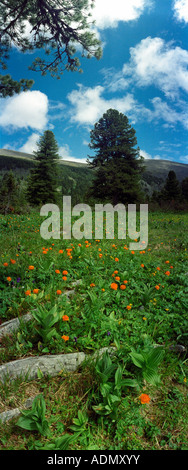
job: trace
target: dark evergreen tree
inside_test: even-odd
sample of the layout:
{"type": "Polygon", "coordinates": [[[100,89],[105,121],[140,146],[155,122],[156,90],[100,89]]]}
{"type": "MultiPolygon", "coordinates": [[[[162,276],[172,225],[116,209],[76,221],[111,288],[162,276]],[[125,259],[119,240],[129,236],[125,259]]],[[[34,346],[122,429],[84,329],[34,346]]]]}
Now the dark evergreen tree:
{"type": "Polygon", "coordinates": [[[181,185],[182,193],[183,198],[188,201],[188,177],[187,177],[182,181],[181,185]]]}
{"type": "Polygon", "coordinates": [[[10,171],[5,173],[1,181],[0,188],[0,208],[1,212],[5,214],[9,212],[14,212],[15,210],[15,206],[17,205],[18,201],[18,191],[19,187],[18,182],[11,169],[10,171]]]}
{"type": "Polygon", "coordinates": [[[35,167],[32,171],[28,179],[27,198],[31,205],[36,205],[48,203],[55,203],[57,199],[58,175],[58,171],[57,162],[59,158],[58,151],[58,146],[52,131],[48,130],[40,137],[38,144],[38,150],[34,154],[35,167]]]}
{"type": "Polygon", "coordinates": [[[181,196],[181,188],[179,182],[176,177],[176,173],[172,170],[170,172],[169,170],[168,176],[166,180],[165,185],[162,191],[162,199],[171,201],[174,200],[180,200],[181,196]]]}
{"type": "Polygon", "coordinates": [[[143,169],[143,159],[139,157],[139,149],[137,145],[136,133],[129,123],[128,118],[123,114],[113,109],[109,109],[95,125],[90,134],[91,140],[89,147],[95,150],[96,154],[90,164],[92,168],[96,168],[96,176],[90,191],[90,195],[97,199],[110,202],[114,204],[121,203],[134,203],[140,200],[141,196],[140,181],[140,175],[143,169]]]}

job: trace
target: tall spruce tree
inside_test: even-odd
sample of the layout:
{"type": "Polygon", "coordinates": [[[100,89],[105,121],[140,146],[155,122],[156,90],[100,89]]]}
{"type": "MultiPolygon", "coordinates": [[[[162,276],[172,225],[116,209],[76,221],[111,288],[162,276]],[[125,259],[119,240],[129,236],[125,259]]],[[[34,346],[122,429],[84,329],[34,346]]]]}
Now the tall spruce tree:
{"type": "Polygon", "coordinates": [[[59,158],[58,151],[58,146],[54,135],[52,131],[48,130],[40,137],[38,144],[38,150],[34,154],[35,168],[32,170],[28,180],[27,198],[31,205],[36,205],[48,203],[55,203],[57,198],[58,175],[57,162],[59,158]]]}
{"type": "Polygon", "coordinates": [[[114,109],[109,109],[95,125],[90,134],[91,140],[89,147],[95,150],[96,155],[92,157],[93,161],[90,164],[92,168],[96,168],[96,174],[89,194],[96,199],[111,202],[114,204],[121,203],[134,203],[140,200],[142,196],[140,186],[140,176],[143,169],[142,158],[139,158],[139,149],[137,145],[136,133],[129,123],[127,116],[114,109]]]}
{"type": "Polygon", "coordinates": [[[172,169],[171,172],[170,170],[166,179],[165,185],[162,191],[162,197],[164,200],[168,200],[170,201],[175,200],[179,200],[181,197],[181,188],[178,180],[177,179],[176,174],[172,169]]]}

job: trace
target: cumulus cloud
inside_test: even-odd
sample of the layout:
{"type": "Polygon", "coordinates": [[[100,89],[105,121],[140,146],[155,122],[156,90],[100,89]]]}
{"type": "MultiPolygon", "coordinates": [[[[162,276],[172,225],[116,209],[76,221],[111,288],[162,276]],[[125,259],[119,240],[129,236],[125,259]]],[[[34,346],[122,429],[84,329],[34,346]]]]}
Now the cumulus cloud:
{"type": "Polygon", "coordinates": [[[31,128],[40,131],[44,129],[47,124],[48,120],[47,114],[48,112],[48,100],[47,96],[43,93],[39,91],[27,91],[15,96],[6,98],[1,100],[1,107],[0,126],[5,127],[12,127],[16,129],[25,128],[31,128]]]}
{"type": "Polygon", "coordinates": [[[152,0],[118,0],[114,1],[104,0],[95,0],[95,6],[93,10],[93,18],[96,22],[96,26],[100,29],[111,28],[117,27],[118,22],[122,21],[126,22],[138,19],[146,8],[152,5],[152,0]]]}
{"type": "Polygon", "coordinates": [[[84,87],[80,84],[78,90],[74,90],[68,94],[68,99],[72,105],[71,114],[71,121],[76,122],[82,125],[92,125],[110,108],[116,109],[120,112],[125,113],[131,112],[135,105],[136,107],[136,102],[132,94],[128,94],[121,98],[114,98],[106,100],[103,96],[104,91],[105,93],[105,88],[101,86],[98,86],[91,88],[84,87]]]}
{"type": "Polygon", "coordinates": [[[154,85],[164,92],[165,95],[173,99],[177,96],[179,91],[183,90],[188,93],[188,51],[178,47],[174,47],[172,42],[167,43],[162,39],[158,37],[153,38],[147,37],[134,47],[130,48],[130,59],[129,63],[124,64],[122,72],[123,77],[132,77],[132,79],[138,86],[142,87],[152,85],[154,85]]]}
{"type": "Polygon", "coordinates": [[[59,152],[58,152],[60,156],[61,157],[65,160],[67,161],[81,163],[86,163],[86,158],[77,158],[72,156],[71,153],[70,147],[66,144],[63,146],[59,147],[59,152]]]}
{"type": "Polygon", "coordinates": [[[176,18],[180,21],[188,22],[188,0],[175,0],[173,10],[174,8],[174,14],[176,18]]]}
{"type": "Polygon", "coordinates": [[[35,152],[37,149],[37,143],[39,140],[40,135],[36,133],[32,133],[34,134],[30,135],[26,143],[19,148],[19,151],[22,152],[30,154],[32,154],[34,150],[35,152]]]}
{"type": "Polygon", "coordinates": [[[140,155],[145,159],[151,159],[153,158],[155,160],[159,160],[160,158],[160,156],[158,155],[154,155],[156,156],[152,157],[153,156],[144,150],[140,150],[140,155]]]}

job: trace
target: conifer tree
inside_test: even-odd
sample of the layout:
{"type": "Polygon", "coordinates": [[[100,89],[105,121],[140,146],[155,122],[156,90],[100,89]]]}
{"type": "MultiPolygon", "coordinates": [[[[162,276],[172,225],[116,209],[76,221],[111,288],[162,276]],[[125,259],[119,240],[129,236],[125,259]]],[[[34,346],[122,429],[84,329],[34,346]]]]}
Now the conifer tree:
{"type": "Polygon", "coordinates": [[[137,144],[136,133],[129,123],[127,116],[114,109],[109,109],[95,125],[90,134],[91,140],[89,147],[95,150],[96,154],[90,164],[92,168],[96,168],[96,176],[90,191],[90,195],[97,199],[110,202],[114,204],[121,203],[134,203],[140,200],[141,196],[140,181],[140,174],[143,169],[142,162],[142,158],[139,158],[139,147],[135,148],[137,144]]]}
{"type": "Polygon", "coordinates": [[[58,151],[58,146],[52,131],[48,130],[40,137],[38,144],[38,150],[34,154],[35,168],[32,170],[28,180],[27,198],[31,205],[36,205],[48,203],[55,203],[57,198],[58,175],[57,162],[59,158],[58,151]]]}
{"type": "Polygon", "coordinates": [[[177,181],[176,173],[172,170],[170,171],[169,171],[162,193],[162,197],[163,199],[171,201],[172,200],[179,200],[181,197],[181,189],[178,179],[177,181]]]}

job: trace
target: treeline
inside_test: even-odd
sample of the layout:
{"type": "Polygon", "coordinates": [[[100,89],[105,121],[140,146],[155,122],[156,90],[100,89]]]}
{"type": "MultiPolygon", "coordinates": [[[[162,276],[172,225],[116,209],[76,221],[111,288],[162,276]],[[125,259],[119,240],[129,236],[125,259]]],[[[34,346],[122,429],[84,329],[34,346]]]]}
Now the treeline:
{"type": "MultiPolygon", "coordinates": [[[[53,203],[61,207],[63,195],[71,195],[72,205],[84,202],[92,206],[96,203],[112,203],[114,206],[119,203],[126,204],[148,203],[155,208],[172,208],[185,209],[188,204],[188,176],[180,184],[174,171],[169,171],[163,188],[150,195],[144,190],[143,185],[144,159],[140,155],[135,131],[131,126],[126,116],[116,110],[109,109],[95,125],[90,134],[91,142],[89,146],[96,154],[90,157],[88,168],[68,166],[60,164],[60,158],[58,154],[58,146],[52,131],[47,130],[39,139],[37,151],[33,153],[33,161],[21,160],[19,168],[17,164],[18,158],[15,162],[17,174],[11,169],[3,174],[0,183],[0,212],[4,214],[11,212],[28,212],[33,206],[38,208],[47,203],[53,203]],[[23,169],[27,170],[31,167],[26,179],[19,173],[23,169]]],[[[7,157],[5,164],[9,165],[11,159],[7,157]]]]}

